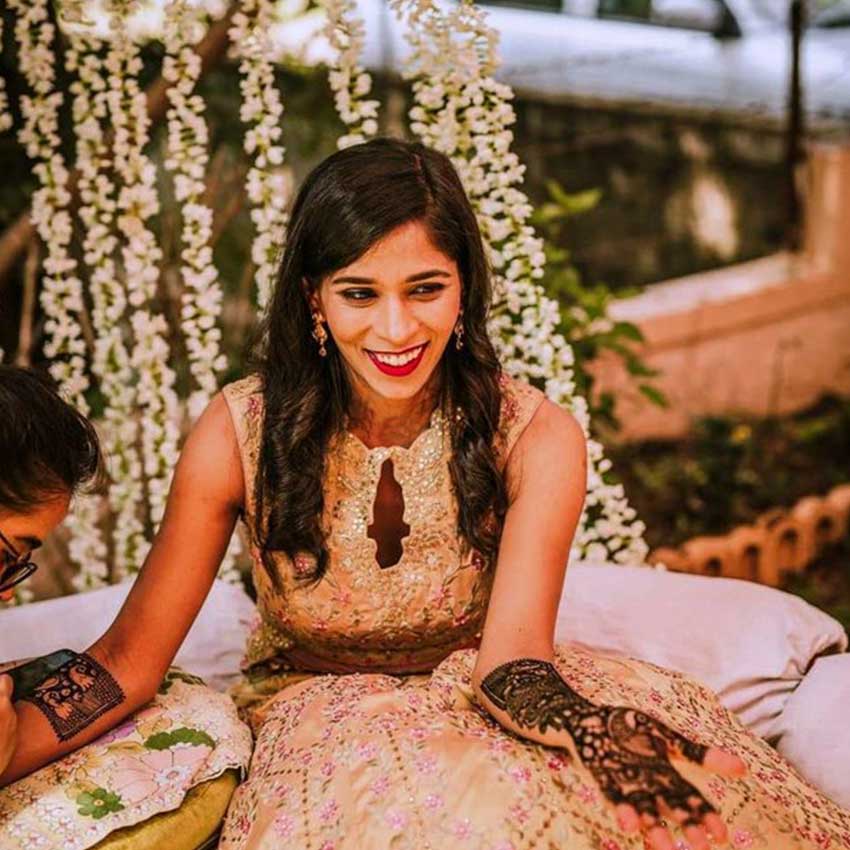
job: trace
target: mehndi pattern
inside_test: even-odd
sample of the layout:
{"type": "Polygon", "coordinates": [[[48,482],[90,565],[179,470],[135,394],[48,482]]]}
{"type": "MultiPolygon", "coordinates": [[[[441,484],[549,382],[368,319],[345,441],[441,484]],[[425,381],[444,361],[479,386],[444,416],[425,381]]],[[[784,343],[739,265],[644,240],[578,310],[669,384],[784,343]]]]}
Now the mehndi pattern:
{"type": "Polygon", "coordinates": [[[632,708],[594,704],[580,695],[565,681],[551,662],[538,659],[524,658],[509,661],[495,668],[482,680],[481,689],[490,701],[521,727],[545,732],[552,729],[569,733],[580,759],[594,776],[605,796],[615,804],[630,803],[638,813],[660,820],[657,798],[663,799],[670,809],[684,813],[684,826],[700,824],[705,815],[716,810],[693,785],[684,780],[669,762],[669,753],[675,751],[697,764],[703,764],[707,747],[693,742],[642,712],[632,708]]]}

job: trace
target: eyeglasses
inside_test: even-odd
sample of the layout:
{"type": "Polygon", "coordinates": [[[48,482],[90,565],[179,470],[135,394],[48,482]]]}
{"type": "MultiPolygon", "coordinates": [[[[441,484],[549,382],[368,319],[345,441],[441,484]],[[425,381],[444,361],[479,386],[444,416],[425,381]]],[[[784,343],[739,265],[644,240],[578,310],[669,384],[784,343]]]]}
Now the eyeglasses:
{"type": "Polygon", "coordinates": [[[6,592],[31,576],[39,568],[30,559],[30,552],[23,554],[19,553],[6,537],[0,531],[0,540],[6,549],[0,562],[0,593],[6,592]]]}

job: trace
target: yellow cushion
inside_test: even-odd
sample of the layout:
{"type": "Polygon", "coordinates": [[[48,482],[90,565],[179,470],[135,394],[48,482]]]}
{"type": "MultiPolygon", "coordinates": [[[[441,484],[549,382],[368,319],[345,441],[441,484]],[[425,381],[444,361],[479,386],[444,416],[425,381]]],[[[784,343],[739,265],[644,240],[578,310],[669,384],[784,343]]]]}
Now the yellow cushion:
{"type": "Polygon", "coordinates": [[[166,847],[170,850],[196,850],[216,832],[222,821],[231,797],[238,783],[237,770],[228,770],[219,777],[192,788],[178,809],[156,815],[138,824],[117,830],[93,847],[92,850],[161,850],[166,847]]]}

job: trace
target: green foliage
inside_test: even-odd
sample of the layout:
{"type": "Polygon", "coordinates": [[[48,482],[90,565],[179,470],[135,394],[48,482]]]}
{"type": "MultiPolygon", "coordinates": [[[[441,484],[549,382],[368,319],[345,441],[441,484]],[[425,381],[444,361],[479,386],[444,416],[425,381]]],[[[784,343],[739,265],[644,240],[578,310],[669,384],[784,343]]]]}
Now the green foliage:
{"type": "Polygon", "coordinates": [[[210,735],[202,730],[182,727],[172,731],[156,733],[145,740],[144,747],[151,750],[166,750],[178,744],[188,744],[192,746],[207,746],[214,749],[217,743],[210,735]]]}
{"type": "Polygon", "coordinates": [[[121,801],[121,796],[101,787],[98,787],[91,791],[84,791],[77,796],[75,801],[78,806],[78,813],[83,816],[89,816],[95,819],[99,819],[109,814],[123,810],[125,807],[121,801]]]}
{"type": "MultiPolygon", "coordinates": [[[[576,360],[574,369],[577,389],[588,401],[591,418],[596,424],[603,422],[613,429],[620,429],[620,423],[616,415],[614,397],[608,392],[593,393],[594,378],[586,367],[606,350],[618,355],[631,377],[636,379],[637,389],[654,404],[663,407],[669,406],[664,393],[647,380],[658,375],[658,371],[648,367],[636,352],[634,346],[643,342],[643,335],[637,326],[630,322],[612,321],[607,318],[608,308],[616,294],[604,283],[586,284],[572,262],[569,250],[562,247],[564,230],[572,218],[592,210],[599,202],[602,193],[595,189],[569,194],[554,180],[546,183],[549,200],[539,205],[533,215],[533,222],[543,237],[547,262],[543,282],[548,295],[559,302],[561,318],[558,330],[572,346],[576,360]]],[[[635,288],[617,290],[616,297],[628,296],[641,291],[635,288]]]]}
{"type": "Polygon", "coordinates": [[[647,541],[650,546],[675,546],[696,535],[725,533],[736,525],[751,522],[760,514],[773,507],[789,507],[804,496],[825,493],[838,484],[850,481],[850,400],[826,395],[817,405],[793,415],[759,420],[741,417],[706,417],[695,422],[690,436],[680,441],[649,441],[638,445],[612,446],[606,449],[617,475],[622,479],[631,502],[647,525],[647,541]]]}
{"type": "Polygon", "coordinates": [[[167,693],[175,681],[181,681],[187,684],[203,686],[205,683],[203,679],[192,674],[188,673],[177,667],[170,667],[166,674],[158,689],[158,694],[163,695],[167,693]]]}

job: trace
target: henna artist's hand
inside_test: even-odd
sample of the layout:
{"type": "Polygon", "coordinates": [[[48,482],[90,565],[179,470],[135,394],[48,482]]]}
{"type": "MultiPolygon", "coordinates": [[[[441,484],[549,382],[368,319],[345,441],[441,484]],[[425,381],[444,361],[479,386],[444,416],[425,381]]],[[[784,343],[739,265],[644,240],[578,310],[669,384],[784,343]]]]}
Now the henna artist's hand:
{"type": "Polygon", "coordinates": [[[13,687],[11,677],[4,675],[0,675],[0,774],[5,769],[10,760],[15,747],[16,739],[16,714],[12,705],[11,700],[13,687]]]}
{"type": "Polygon", "coordinates": [[[719,843],[727,840],[726,827],[719,815],[698,789],[684,779],[670,763],[670,756],[683,757],[725,776],[741,776],[747,770],[741,759],[722,750],[697,744],[658,721],[633,708],[593,704],[574,691],[562,678],[553,664],[537,659],[518,659],[498,666],[482,680],[481,689],[496,706],[507,713],[517,725],[544,733],[549,729],[567,731],[575,745],[578,756],[593,775],[603,793],[615,806],[620,827],[627,832],[645,829],[653,850],[674,850],[672,836],[662,822],[662,818],[680,823],[693,850],[708,850],[710,837],[719,843]]]}

